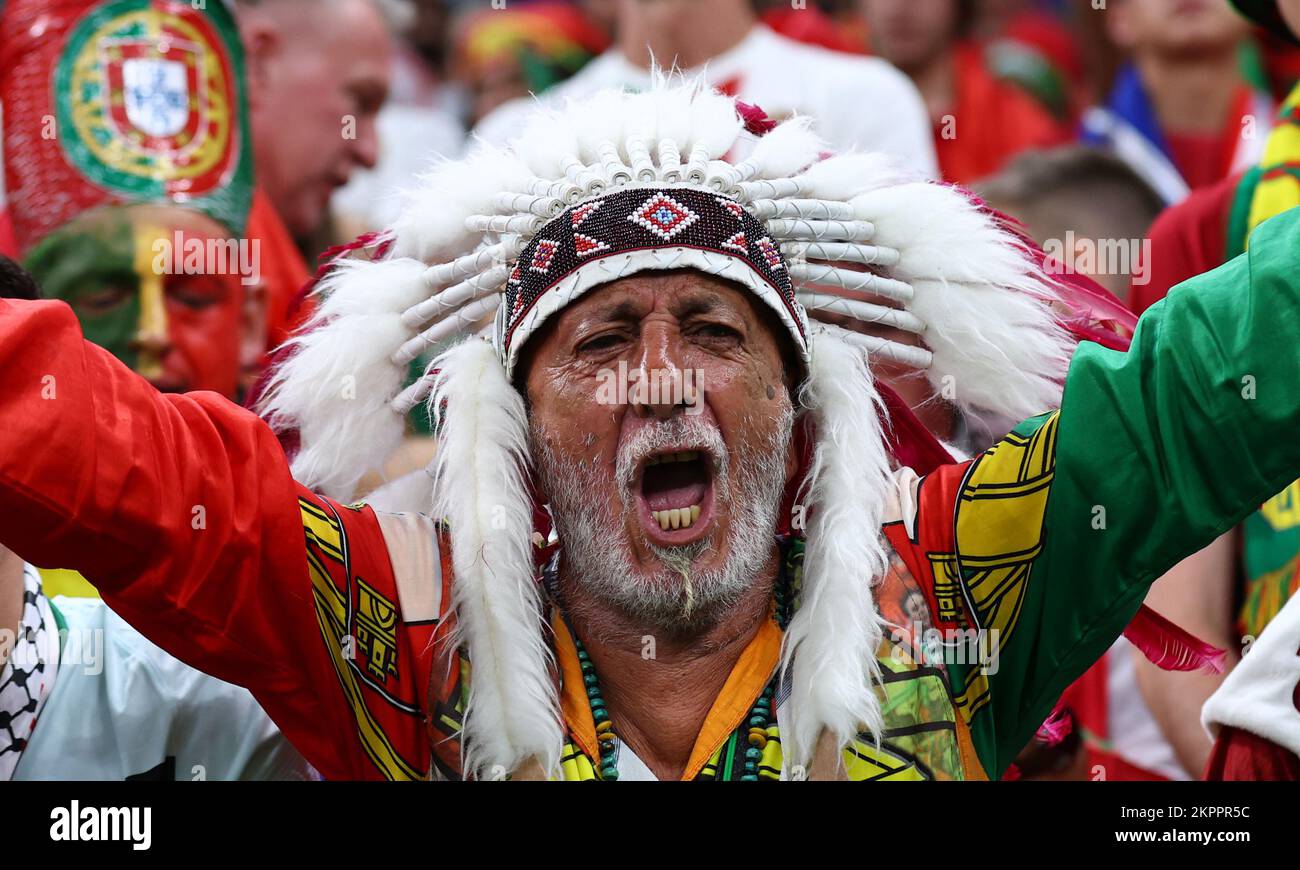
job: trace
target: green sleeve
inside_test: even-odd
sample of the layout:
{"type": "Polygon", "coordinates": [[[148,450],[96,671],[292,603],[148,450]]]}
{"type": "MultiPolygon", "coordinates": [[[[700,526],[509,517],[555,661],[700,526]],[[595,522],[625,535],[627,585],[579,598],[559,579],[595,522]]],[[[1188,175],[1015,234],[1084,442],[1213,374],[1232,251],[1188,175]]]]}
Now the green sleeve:
{"type": "Polygon", "coordinates": [[[956,670],[977,748],[989,774],[997,776],[1026,744],[1066,687],[1103,654],[1137,612],[1150,584],[1172,566],[1235,525],[1300,474],[1300,217],[1297,209],[1262,224],[1252,238],[1249,252],[1213,271],[1184,282],[1141,318],[1128,353],[1111,351],[1091,343],[1081,344],[1069,368],[1060,414],[1030,421],[969,467],[955,508],[955,548],[965,595],[978,625],[1000,627],[1002,638],[996,672],[980,681],[969,667],[956,670]]]}

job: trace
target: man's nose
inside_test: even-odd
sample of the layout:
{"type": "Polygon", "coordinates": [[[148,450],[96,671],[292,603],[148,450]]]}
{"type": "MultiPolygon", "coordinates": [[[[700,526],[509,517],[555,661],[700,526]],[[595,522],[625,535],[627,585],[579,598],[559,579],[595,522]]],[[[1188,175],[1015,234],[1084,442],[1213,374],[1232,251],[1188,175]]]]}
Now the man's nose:
{"type": "Polygon", "coordinates": [[[646,330],[639,362],[629,367],[628,401],[633,411],[643,417],[655,417],[664,421],[685,411],[692,398],[685,395],[685,382],[682,352],[677,339],[661,330],[646,330]]]}
{"type": "Polygon", "coordinates": [[[147,379],[161,378],[163,360],[172,349],[162,277],[150,271],[142,273],[139,300],[139,318],[136,331],[129,344],[129,349],[137,355],[136,372],[147,379]]]}
{"type": "Polygon", "coordinates": [[[372,116],[359,123],[357,138],[352,143],[352,158],[355,164],[366,169],[373,169],[378,163],[380,145],[376,119],[372,116]]]}

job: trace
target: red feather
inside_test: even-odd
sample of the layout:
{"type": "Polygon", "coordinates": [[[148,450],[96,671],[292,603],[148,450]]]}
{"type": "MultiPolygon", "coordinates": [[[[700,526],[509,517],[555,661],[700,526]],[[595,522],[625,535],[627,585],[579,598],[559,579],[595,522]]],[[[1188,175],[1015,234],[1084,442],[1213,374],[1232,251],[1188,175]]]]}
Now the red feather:
{"type": "Polygon", "coordinates": [[[1166,671],[1188,671],[1203,670],[1214,673],[1223,673],[1225,669],[1225,651],[1201,640],[1143,604],[1123,634],[1151,662],[1166,671]]]}
{"type": "Polygon", "coordinates": [[[1073,717],[1063,700],[1059,700],[1047,718],[1040,726],[1036,734],[1037,741],[1046,746],[1056,746],[1065,740],[1074,730],[1074,724],[1073,717]]]}

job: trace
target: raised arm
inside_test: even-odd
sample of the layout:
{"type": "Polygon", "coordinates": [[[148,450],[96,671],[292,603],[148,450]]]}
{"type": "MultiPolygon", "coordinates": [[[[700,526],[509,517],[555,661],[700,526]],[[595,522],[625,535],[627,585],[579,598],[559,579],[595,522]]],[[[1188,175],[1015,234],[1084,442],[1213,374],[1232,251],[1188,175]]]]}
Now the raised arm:
{"type": "MultiPolygon", "coordinates": [[[[354,574],[362,575],[385,601],[397,601],[387,552],[373,512],[343,509],[296,486],[275,436],[261,420],[215,394],[163,395],[82,336],[72,311],[60,302],[0,302],[0,534],[0,541],[34,564],[74,568],[95,583],[110,606],[155,643],[196,668],[249,689],[304,756],[327,777],[418,776],[427,771],[427,744],[417,715],[367,712],[370,700],[344,656],[346,601],[354,574]],[[348,565],[318,555],[309,573],[308,535],[317,547],[324,538],[347,539],[348,565]],[[386,768],[364,740],[378,730],[387,748],[386,768]]],[[[419,680],[398,626],[393,637],[403,682],[419,680]]]]}
{"type": "Polygon", "coordinates": [[[1300,244],[1299,210],[1271,220],[1254,233],[1249,254],[1180,286],[1142,317],[1128,353],[1082,344],[1071,362],[1060,411],[1031,420],[967,465],[942,468],[920,484],[919,540],[911,543],[913,571],[934,569],[932,606],[939,628],[984,631],[998,656],[990,668],[954,662],[950,667],[957,704],[966,716],[981,759],[990,775],[998,775],[1033,734],[1066,687],[1097,659],[1133,619],[1151,583],[1178,562],[1224,533],[1300,473],[1300,350],[1300,272],[1294,267],[1300,244]]]}
{"type": "Polygon", "coordinates": [[[1046,514],[1047,547],[1033,570],[1042,576],[1043,607],[1075,619],[1085,635],[1076,650],[1049,647],[1029,663],[1037,693],[1025,698],[1035,708],[1050,706],[1058,689],[1052,670],[1075,672],[1093,660],[1136,610],[1151,582],[1231,528],[1300,473],[1300,344],[1300,269],[1300,213],[1292,212],[1263,224],[1251,239],[1249,252],[1220,268],[1179,285],[1141,319],[1127,354],[1084,344],[1069,369],[1060,416],[1055,474],[1046,514]]]}

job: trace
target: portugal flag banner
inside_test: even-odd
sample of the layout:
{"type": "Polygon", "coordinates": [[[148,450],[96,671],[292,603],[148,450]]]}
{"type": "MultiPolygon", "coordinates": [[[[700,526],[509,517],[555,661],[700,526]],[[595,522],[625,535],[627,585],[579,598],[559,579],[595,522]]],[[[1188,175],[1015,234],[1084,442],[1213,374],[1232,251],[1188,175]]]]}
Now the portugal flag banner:
{"type": "Polygon", "coordinates": [[[13,0],[6,4],[0,31],[0,88],[5,110],[5,170],[16,240],[21,251],[28,250],[71,217],[104,204],[177,202],[204,212],[237,233],[242,232],[252,197],[252,162],[243,79],[243,55],[234,21],[222,2],[194,3],[178,0],[13,0]]]}

